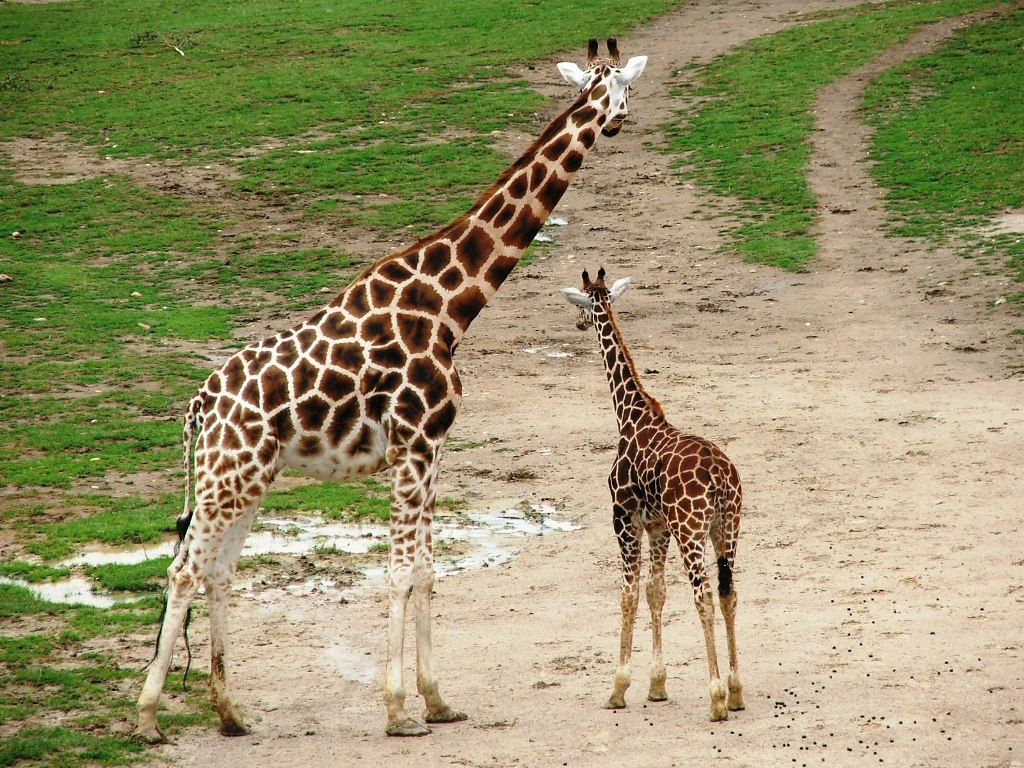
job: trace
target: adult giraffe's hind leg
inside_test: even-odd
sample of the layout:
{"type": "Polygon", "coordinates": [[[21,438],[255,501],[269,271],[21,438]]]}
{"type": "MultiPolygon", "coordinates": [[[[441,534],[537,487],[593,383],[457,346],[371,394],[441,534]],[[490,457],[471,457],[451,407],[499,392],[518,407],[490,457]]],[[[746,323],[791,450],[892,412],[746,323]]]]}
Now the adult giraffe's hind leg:
{"type": "Polygon", "coordinates": [[[220,734],[227,736],[247,735],[250,731],[229,694],[225,656],[227,629],[227,599],[239,556],[259,505],[256,500],[247,513],[233,523],[225,535],[223,543],[211,570],[204,580],[210,622],[211,642],[211,667],[210,690],[212,706],[220,719],[220,734]]]}
{"type": "Polygon", "coordinates": [[[433,485],[437,470],[436,449],[431,450],[422,437],[411,442],[416,450],[414,459],[407,445],[392,446],[388,451],[393,470],[389,563],[389,637],[384,692],[388,715],[387,736],[417,736],[429,734],[431,729],[406,714],[403,669],[405,613],[409,598],[413,598],[416,626],[417,658],[417,690],[425,699],[424,719],[429,723],[454,722],[467,719],[467,715],[451,708],[441,697],[433,666],[430,601],[434,580],[431,527],[434,502],[433,485]],[[423,457],[436,459],[427,463],[423,457]]]}

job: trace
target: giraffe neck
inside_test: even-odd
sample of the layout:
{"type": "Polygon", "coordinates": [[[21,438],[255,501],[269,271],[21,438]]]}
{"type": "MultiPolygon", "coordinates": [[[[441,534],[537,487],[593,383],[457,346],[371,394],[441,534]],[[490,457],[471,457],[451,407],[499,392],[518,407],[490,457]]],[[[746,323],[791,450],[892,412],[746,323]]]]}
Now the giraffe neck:
{"type": "Polygon", "coordinates": [[[422,311],[437,316],[445,327],[444,338],[453,350],[473,320],[501,286],[565,192],[595,142],[597,135],[608,116],[607,104],[595,99],[596,88],[583,92],[576,102],[551,122],[523,154],[503,172],[495,184],[482,194],[470,210],[432,235],[373,264],[337,300],[358,316],[373,308],[382,309],[380,296],[400,296],[398,310],[422,311]],[[392,286],[380,288],[381,281],[392,286]]]}
{"type": "Polygon", "coordinates": [[[645,390],[637,372],[635,364],[606,297],[595,301],[594,312],[594,324],[600,340],[606,372],[611,392],[620,434],[625,434],[635,429],[637,425],[646,421],[664,419],[664,413],[659,402],[645,390]]]}

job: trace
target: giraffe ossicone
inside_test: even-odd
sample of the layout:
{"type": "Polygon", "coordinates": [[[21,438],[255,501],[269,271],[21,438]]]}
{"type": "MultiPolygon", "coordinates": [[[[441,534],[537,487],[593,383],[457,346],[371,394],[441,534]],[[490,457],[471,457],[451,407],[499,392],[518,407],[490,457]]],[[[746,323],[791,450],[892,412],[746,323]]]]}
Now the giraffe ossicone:
{"type": "Polygon", "coordinates": [[[168,573],[167,599],[154,657],[138,701],[137,738],[150,743],[165,740],[156,725],[159,699],[177,638],[199,586],[205,586],[211,630],[211,698],[226,736],[248,731],[228,692],[225,657],[227,597],[240,551],[261,502],[278,472],[286,466],[323,479],[346,479],[390,468],[392,480],[389,562],[388,638],[384,688],[388,735],[424,735],[430,728],[405,712],[403,641],[407,604],[412,597],[416,629],[417,690],[425,700],[424,720],[429,724],[466,719],[442,699],[434,671],[430,610],[434,576],[431,529],[440,451],[461,403],[463,390],[452,358],[467,328],[506,279],[567,188],[600,134],[615,135],[627,117],[629,88],[643,71],[647,57],[636,56],[620,68],[617,44],[609,38],[609,59],[599,58],[597,40],[590,40],[587,69],[560,64],[559,71],[582,91],[466,213],[430,236],[374,262],[329,304],[306,321],[237,352],[207,379],[187,407],[183,436],[187,502],[179,522],[180,544],[168,573]],[[189,502],[194,477],[194,508],[189,502]]]}
{"type": "Polygon", "coordinates": [[[620,654],[607,707],[624,708],[626,691],[630,684],[630,661],[639,595],[642,535],[648,538],[650,567],[646,595],[652,618],[653,652],[648,700],[667,700],[666,673],[662,648],[662,612],[665,599],[665,563],[672,538],[677,543],[687,570],[704,635],[709,668],[711,721],[726,720],[730,710],[744,709],[735,635],[736,592],[733,578],[743,499],[740,478],[735,466],[717,446],[706,439],[682,433],[667,421],[660,403],[644,389],[611,305],[629,287],[628,277],[617,280],[610,289],[606,287],[603,267],[594,281],[583,271],[583,289],[564,288],[561,295],[580,310],[577,327],[584,331],[593,325],[597,331],[619,431],[618,449],[608,481],[613,503],[613,523],[622,562],[620,654]],[[708,537],[717,556],[719,601],[725,622],[729,660],[727,684],[721,680],[714,637],[714,599],[704,560],[708,537]]]}

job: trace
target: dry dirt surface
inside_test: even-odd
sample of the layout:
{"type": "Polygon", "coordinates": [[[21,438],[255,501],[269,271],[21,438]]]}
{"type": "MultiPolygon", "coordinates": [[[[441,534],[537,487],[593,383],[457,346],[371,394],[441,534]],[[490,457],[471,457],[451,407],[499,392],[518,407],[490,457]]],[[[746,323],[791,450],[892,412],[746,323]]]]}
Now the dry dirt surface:
{"type": "MultiPolygon", "coordinates": [[[[1024,459],[1024,378],[1012,375],[1011,319],[984,307],[1008,289],[997,278],[976,273],[950,252],[880,235],[881,195],[864,171],[864,129],[853,111],[866,76],[931,46],[956,25],[933,27],[820,95],[811,182],[821,203],[821,257],[805,275],[753,266],[717,252],[722,222],[696,188],[674,181],[664,156],[652,147],[674,106],[667,93],[679,66],[722,54],[740,43],[793,22],[790,13],[843,3],[701,1],[620,40],[625,55],[648,54],[650,62],[632,102],[633,120],[616,139],[601,141],[556,213],[569,224],[552,231],[560,246],[513,276],[472,328],[458,354],[466,395],[454,434],[483,444],[445,456],[440,492],[484,509],[502,501],[545,501],[582,527],[572,533],[522,540],[517,557],[504,565],[442,578],[436,585],[434,641],[442,694],[471,717],[413,740],[386,738],[381,678],[385,652],[386,594],[379,586],[295,596],[279,591],[233,601],[229,663],[236,694],[254,732],[230,740],[207,728],[192,729],[152,754],[177,766],[692,766],[1024,766],[1024,547],[1021,482],[1024,459]],[[634,284],[616,306],[639,369],[676,426],[718,441],[741,470],[747,499],[738,557],[739,645],[747,708],[721,723],[709,723],[706,658],[690,590],[673,552],[665,619],[669,701],[645,702],[651,636],[644,606],[640,607],[628,708],[606,711],[619,641],[619,566],[605,478],[614,453],[616,427],[594,332],[580,333],[558,290],[603,265],[612,279],[629,274],[634,284]]],[[[542,92],[568,99],[551,60],[523,72],[542,92]]],[[[201,623],[191,633],[199,661],[208,651],[201,623]]],[[[511,151],[530,142],[525,135],[504,137],[511,151]]],[[[285,325],[285,318],[268,318],[264,331],[285,325]]]]}

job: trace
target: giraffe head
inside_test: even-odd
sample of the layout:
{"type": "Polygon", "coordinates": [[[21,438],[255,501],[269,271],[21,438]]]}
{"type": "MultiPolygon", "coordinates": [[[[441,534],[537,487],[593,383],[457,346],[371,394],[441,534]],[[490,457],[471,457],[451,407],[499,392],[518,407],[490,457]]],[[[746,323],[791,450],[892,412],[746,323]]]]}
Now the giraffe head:
{"type": "Polygon", "coordinates": [[[605,268],[600,268],[596,280],[591,281],[588,272],[582,272],[583,286],[582,291],[572,287],[562,288],[561,293],[566,300],[579,308],[579,317],[575,326],[581,330],[585,330],[594,324],[594,306],[602,305],[606,299],[608,306],[621,296],[629,286],[630,278],[626,277],[616,280],[610,289],[606,287],[604,279],[605,275],[605,268]]]}
{"type": "Polygon", "coordinates": [[[604,136],[613,136],[618,133],[628,113],[628,98],[632,84],[642,73],[647,62],[647,56],[637,56],[630,58],[624,66],[620,66],[620,58],[616,38],[607,38],[609,56],[606,60],[598,55],[598,43],[596,39],[589,40],[587,68],[583,69],[571,62],[563,62],[556,65],[565,80],[579,89],[605,118],[601,131],[604,136]]]}

